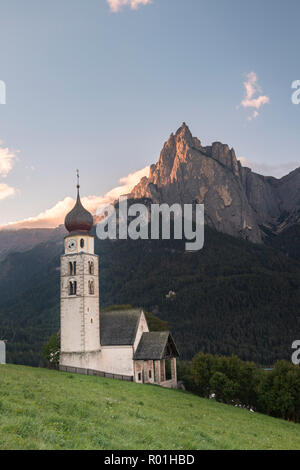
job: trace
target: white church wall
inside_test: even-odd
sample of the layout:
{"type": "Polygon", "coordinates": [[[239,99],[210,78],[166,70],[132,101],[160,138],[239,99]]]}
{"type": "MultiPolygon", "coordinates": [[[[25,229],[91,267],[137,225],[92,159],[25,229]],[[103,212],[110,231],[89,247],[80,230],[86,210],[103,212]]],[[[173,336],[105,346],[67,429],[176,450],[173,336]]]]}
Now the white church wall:
{"type": "Polygon", "coordinates": [[[78,352],[82,351],[83,347],[83,339],[84,341],[83,332],[82,316],[81,305],[81,299],[78,297],[73,297],[72,299],[68,299],[62,298],[61,301],[61,350],[67,352],[78,352]]]}
{"type": "Polygon", "coordinates": [[[101,348],[100,369],[104,372],[108,372],[113,374],[117,374],[133,376],[134,374],[133,350],[132,346],[106,346],[101,348]]]}
{"type": "Polygon", "coordinates": [[[100,350],[99,329],[99,310],[98,312],[99,299],[98,297],[94,298],[85,299],[84,306],[84,318],[85,330],[84,334],[85,340],[85,350],[88,351],[100,350]],[[97,334],[94,333],[96,329],[97,334]]]}
{"type": "Polygon", "coordinates": [[[100,358],[101,354],[100,351],[93,351],[95,352],[73,353],[61,353],[60,358],[60,365],[62,366],[75,367],[85,369],[100,370],[100,358]]]}
{"type": "Polygon", "coordinates": [[[143,314],[141,314],[138,326],[136,336],[134,343],[134,352],[135,352],[141,339],[143,333],[145,332],[149,332],[149,329],[146,318],[144,314],[144,312],[141,313],[143,314]]]}

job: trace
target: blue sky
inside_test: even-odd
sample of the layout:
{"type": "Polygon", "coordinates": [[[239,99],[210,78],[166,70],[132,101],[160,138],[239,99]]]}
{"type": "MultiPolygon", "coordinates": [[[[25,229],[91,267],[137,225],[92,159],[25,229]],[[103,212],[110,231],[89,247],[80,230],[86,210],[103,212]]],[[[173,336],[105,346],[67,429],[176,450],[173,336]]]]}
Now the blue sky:
{"type": "Polygon", "coordinates": [[[217,140],[233,146],[237,154],[265,174],[283,174],[300,165],[300,107],[291,103],[291,83],[300,78],[299,47],[299,24],[300,4],[298,0],[251,0],[155,0],[134,10],[128,5],[116,12],[112,12],[107,0],[2,0],[0,15],[0,79],[6,83],[6,105],[0,105],[0,195],[2,187],[3,197],[0,201],[0,225],[35,216],[74,195],[76,167],[80,167],[82,194],[101,196],[119,184],[120,178],[156,162],[164,141],[185,121],[205,146],[217,140]],[[244,83],[253,71],[261,89],[250,100],[263,95],[269,100],[259,108],[238,107],[245,97],[244,83]],[[1,154],[5,162],[1,172],[1,154]],[[249,121],[255,111],[260,114],[249,121]]]}

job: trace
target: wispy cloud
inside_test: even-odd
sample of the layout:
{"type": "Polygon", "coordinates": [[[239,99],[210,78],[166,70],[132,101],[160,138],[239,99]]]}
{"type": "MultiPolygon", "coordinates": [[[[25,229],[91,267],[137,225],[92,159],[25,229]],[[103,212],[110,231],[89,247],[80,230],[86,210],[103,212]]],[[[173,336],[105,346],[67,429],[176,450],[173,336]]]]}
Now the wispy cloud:
{"type": "MultiPolygon", "coordinates": [[[[0,228],[18,229],[25,228],[53,228],[63,223],[66,215],[74,206],[75,201],[72,197],[67,197],[61,201],[60,201],[50,208],[42,212],[36,216],[8,224],[0,228]]],[[[82,203],[91,213],[95,214],[97,209],[101,206],[114,202],[120,196],[129,193],[142,177],[149,175],[149,167],[142,168],[143,169],[130,174],[120,179],[120,185],[114,188],[102,196],[96,196],[94,195],[82,198],[82,203]]],[[[0,192],[1,190],[1,184],[0,186],[0,192]]]]}
{"type": "Polygon", "coordinates": [[[9,185],[2,183],[0,183],[0,200],[2,200],[12,196],[15,195],[16,191],[15,188],[9,186],[9,185]]]}
{"type": "Polygon", "coordinates": [[[16,152],[14,152],[10,150],[6,147],[4,147],[3,141],[0,140],[0,176],[5,178],[12,169],[16,158],[16,152]]]}
{"type": "Polygon", "coordinates": [[[238,107],[250,108],[254,109],[252,113],[248,118],[250,121],[256,118],[259,114],[258,110],[264,105],[270,102],[270,98],[267,96],[262,94],[262,90],[258,82],[258,78],[255,72],[251,72],[246,75],[246,79],[247,79],[244,83],[244,87],[246,92],[245,96],[238,107]]]}
{"type": "Polygon", "coordinates": [[[273,176],[277,178],[284,176],[300,166],[300,162],[290,161],[291,162],[286,162],[279,164],[272,164],[256,162],[249,162],[245,157],[240,157],[239,159],[242,165],[251,168],[255,172],[261,174],[265,176],[273,176]]]}
{"type": "MultiPolygon", "coordinates": [[[[10,150],[9,148],[5,147],[2,141],[0,141],[0,177],[6,178],[9,173],[12,169],[16,159],[16,152],[10,150]]],[[[15,194],[16,190],[4,183],[0,183],[0,200],[5,199],[15,194]]]]}
{"type": "Polygon", "coordinates": [[[107,0],[107,2],[112,12],[116,13],[120,11],[124,6],[129,6],[132,10],[136,10],[139,6],[146,5],[152,3],[152,0],[107,0]]]}

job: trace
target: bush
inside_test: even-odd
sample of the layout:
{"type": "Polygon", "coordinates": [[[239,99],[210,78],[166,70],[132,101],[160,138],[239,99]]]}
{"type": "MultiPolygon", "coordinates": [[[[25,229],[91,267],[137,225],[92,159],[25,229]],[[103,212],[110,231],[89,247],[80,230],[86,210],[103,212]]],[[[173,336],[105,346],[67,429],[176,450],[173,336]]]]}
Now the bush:
{"type": "Polygon", "coordinates": [[[297,422],[300,422],[300,368],[285,361],[278,361],[275,365],[272,371],[265,374],[264,378],[260,384],[258,410],[269,415],[297,422]]]}
{"type": "Polygon", "coordinates": [[[227,377],[224,373],[220,372],[215,372],[212,377],[210,381],[210,385],[212,390],[213,390],[214,398],[218,401],[229,404],[234,404],[235,400],[238,393],[238,388],[239,388],[238,384],[227,377]]]}
{"type": "Polygon", "coordinates": [[[300,368],[286,361],[277,362],[271,372],[265,371],[253,363],[245,362],[234,356],[230,357],[214,356],[209,354],[199,353],[194,358],[192,363],[179,363],[179,378],[184,381],[186,389],[206,398],[213,398],[221,402],[255,410],[276,417],[300,422],[300,368]]]}
{"type": "Polygon", "coordinates": [[[58,333],[54,333],[50,338],[48,342],[44,345],[43,350],[43,355],[44,357],[47,361],[49,367],[53,368],[57,368],[59,363],[60,353],[60,337],[58,333]]]}

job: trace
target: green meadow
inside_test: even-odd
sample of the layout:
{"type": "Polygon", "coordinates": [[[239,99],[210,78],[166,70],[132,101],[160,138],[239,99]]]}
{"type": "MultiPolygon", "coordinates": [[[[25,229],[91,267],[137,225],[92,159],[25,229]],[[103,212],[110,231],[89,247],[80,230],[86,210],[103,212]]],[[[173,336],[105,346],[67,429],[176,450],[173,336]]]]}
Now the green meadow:
{"type": "Polygon", "coordinates": [[[138,449],[161,450],[228,449],[300,449],[300,425],[201,398],[187,392],[165,389],[155,386],[130,383],[98,377],[84,376],[43,369],[12,365],[1,365],[0,370],[0,449],[95,449],[115,450],[138,449]]]}

